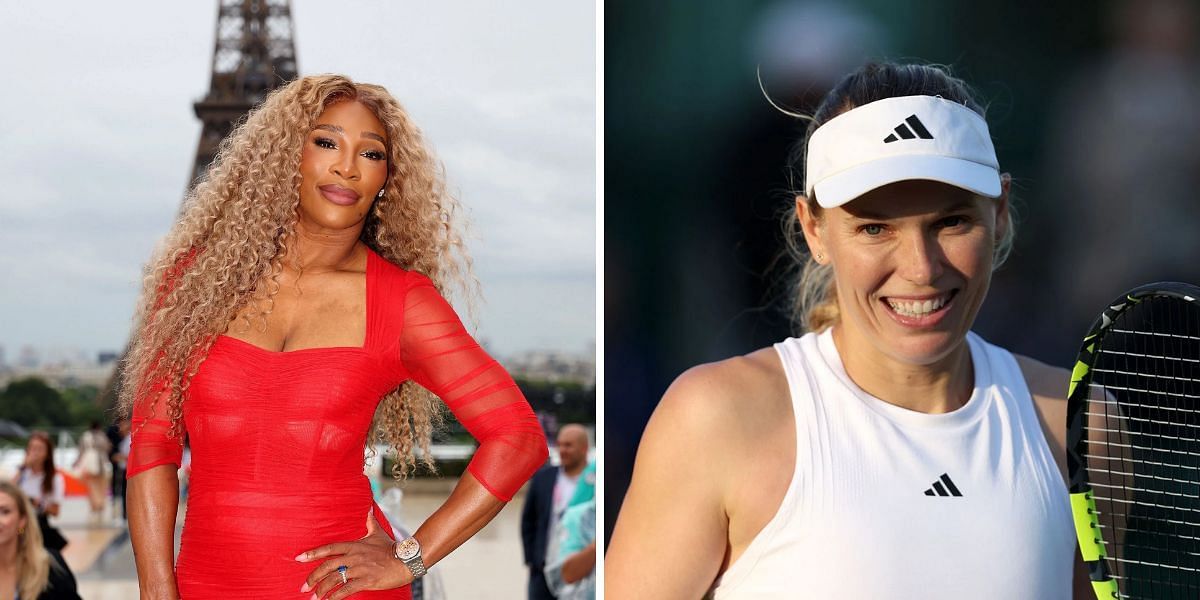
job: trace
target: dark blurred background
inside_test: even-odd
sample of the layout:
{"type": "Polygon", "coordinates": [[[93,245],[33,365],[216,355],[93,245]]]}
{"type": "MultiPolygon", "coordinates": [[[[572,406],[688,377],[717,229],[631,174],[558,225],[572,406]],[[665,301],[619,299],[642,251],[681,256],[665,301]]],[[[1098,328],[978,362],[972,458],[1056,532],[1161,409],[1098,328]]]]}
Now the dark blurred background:
{"type": "Polygon", "coordinates": [[[783,107],[809,114],[836,79],[870,59],[942,64],[973,86],[985,107],[1002,169],[1012,173],[1019,219],[1017,243],[1008,263],[996,276],[974,329],[991,342],[1061,367],[1073,363],[1079,337],[1109,300],[1134,285],[1165,278],[1200,283],[1200,237],[1194,234],[1200,207],[1191,197],[1200,179],[1200,63],[1197,59],[1198,6],[1185,0],[1044,3],[1031,0],[982,3],[861,0],[848,2],[675,0],[653,3],[611,0],[605,3],[605,526],[609,536],[627,487],[637,446],[646,421],[669,383],[689,366],[749,352],[795,334],[785,316],[782,270],[772,263],[782,249],[781,212],[792,202],[785,159],[806,125],[771,108],[754,77],[758,68],[769,95],[783,107]]]}

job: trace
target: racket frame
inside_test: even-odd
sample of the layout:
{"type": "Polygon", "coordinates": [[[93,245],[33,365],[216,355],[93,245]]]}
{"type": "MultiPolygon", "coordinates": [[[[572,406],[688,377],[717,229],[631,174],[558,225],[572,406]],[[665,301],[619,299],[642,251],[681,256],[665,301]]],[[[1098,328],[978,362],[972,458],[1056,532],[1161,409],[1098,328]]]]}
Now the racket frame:
{"type": "Polygon", "coordinates": [[[1106,546],[1100,531],[1099,515],[1088,478],[1086,453],[1088,441],[1087,410],[1091,395],[1092,371],[1101,345],[1106,335],[1122,313],[1145,300],[1156,297],[1168,297],[1190,302],[1200,298],[1200,289],[1189,284],[1174,282],[1158,282],[1137,287],[1114,300],[1092,324],[1080,347],[1071,375],[1067,398],[1067,454],[1070,501],[1079,548],[1098,600],[1120,599],[1118,583],[1111,573],[1104,559],[1108,556],[1106,546]]]}

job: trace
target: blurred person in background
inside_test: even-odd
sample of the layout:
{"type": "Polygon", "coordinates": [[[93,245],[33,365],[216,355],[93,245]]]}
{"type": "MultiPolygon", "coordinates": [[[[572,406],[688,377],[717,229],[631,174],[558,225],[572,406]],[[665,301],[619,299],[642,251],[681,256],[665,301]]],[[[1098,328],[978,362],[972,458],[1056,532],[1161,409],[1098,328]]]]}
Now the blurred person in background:
{"type": "Polygon", "coordinates": [[[49,517],[58,517],[65,497],[65,477],[57,471],[54,459],[54,445],[48,433],[44,431],[33,431],[27,443],[25,461],[15,477],[15,481],[34,505],[36,522],[40,529],[40,536],[47,550],[57,555],[67,545],[67,541],[60,531],[49,523],[49,517]]]}
{"type": "Polygon", "coordinates": [[[98,525],[103,521],[104,511],[108,491],[109,463],[109,458],[112,447],[106,435],[102,430],[99,421],[93,420],[86,431],[80,437],[78,446],[79,453],[73,467],[80,475],[87,487],[90,512],[89,524],[98,525]]]}
{"type": "Polygon", "coordinates": [[[47,552],[44,547],[40,531],[36,524],[31,503],[19,486],[0,480],[0,598],[9,598],[35,600],[80,600],[75,579],[58,555],[47,552]]]}
{"type": "Polygon", "coordinates": [[[715,600],[793,596],[797,589],[818,598],[1084,598],[1093,594],[1075,547],[1066,483],[1064,386],[1069,374],[990,344],[971,331],[995,270],[1003,263],[1013,240],[1008,174],[1001,173],[982,107],[964,82],[933,66],[869,63],[844,77],[822,100],[793,156],[791,171],[804,177],[784,224],[796,270],[793,318],[804,335],[746,355],[693,368],[679,377],[662,398],[641,440],[632,480],[606,556],[606,592],[613,597],[694,598],[710,593],[715,600]],[[1002,590],[979,585],[995,579],[1007,582],[1002,590]]]}
{"type": "Polygon", "coordinates": [[[557,557],[557,528],[562,516],[575,492],[580,476],[587,465],[589,442],[587,430],[582,425],[573,423],[561,427],[555,440],[560,461],[558,466],[548,465],[539,470],[531,479],[522,513],[521,530],[525,563],[530,571],[527,593],[528,600],[549,600],[555,598],[546,581],[544,572],[547,564],[557,557]]]}
{"type": "Polygon", "coordinates": [[[446,192],[441,169],[409,115],[385,88],[335,75],[302,77],[274,91],[226,138],[206,175],[190,190],[180,218],[147,268],[122,386],[121,410],[132,415],[132,443],[127,467],[130,532],[142,596],[168,599],[342,597],[409,599],[411,582],[489,523],[547,457],[545,438],[528,403],[508,373],[477,344],[442,293],[473,278],[457,226],[458,201],[446,192]],[[395,455],[394,477],[432,466],[431,435],[440,417],[439,397],[480,444],[467,469],[446,501],[410,537],[399,539],[375,502],[362,468],[367,439],[387,441],[395,455]],[[184,437],[193,449],[187,509],[177,564],[173,555],[184,437]]]}
{"type": "Polygon", "coordinates": [[[110,435],[110,440],[113,444],[113,449],[109,456],[112,468],[113,512],[113,519],[126,520],[127,516],[126,501],[126,468],[131,444],[130,427],[130,420],[122,418],[115,424],[116,430],[115,441],[112,440],[114,436],[110,435]]]}
{"type": "Polygon", "coordinates": [[[125,458],[128,452],[126,448],[122,454],[121,446],[122,440],[128,436],[128,423],[126,419],[116,419],[105,430],[105,434],[109,441],[110,447],[108,455],[111,475],[110,482],[110,492],[113,499],[112,512],[112,519],[124,519],[123,504],[119,509],[117,503],[118,498],[123,502],[125,483],[125,458]]]}
{"type": "Polygon", "coordinates": [[[545,569],[545,577],[548,586],[558,600],[593,600],[595,595],[596,537],[596,512],[595,489],[596,463],[591,461],[582,473],[580,480],[557,527],[558,537],[556,556],[548,560],[545,569]]]}

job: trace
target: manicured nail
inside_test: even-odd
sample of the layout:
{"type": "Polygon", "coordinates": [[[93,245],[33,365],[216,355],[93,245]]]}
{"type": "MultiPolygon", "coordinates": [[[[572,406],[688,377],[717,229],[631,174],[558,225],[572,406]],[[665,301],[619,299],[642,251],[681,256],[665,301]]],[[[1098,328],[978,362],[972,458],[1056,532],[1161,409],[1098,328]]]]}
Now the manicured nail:
{"type": "MultiPolygon", "coordinates": [[[[297,555],[294,560],[302,562],[304,561],[306,557],[305,553],[300,553],[302,554],[297,555]]],[[[308,590],[303,590],[306,591],[308,590]]]]}
{"type": "Polygon", "coordinates": [[[305,582],[300,589],[300,592],[303,593],[311,591],[311,589],[309,585],[305,582]]]}

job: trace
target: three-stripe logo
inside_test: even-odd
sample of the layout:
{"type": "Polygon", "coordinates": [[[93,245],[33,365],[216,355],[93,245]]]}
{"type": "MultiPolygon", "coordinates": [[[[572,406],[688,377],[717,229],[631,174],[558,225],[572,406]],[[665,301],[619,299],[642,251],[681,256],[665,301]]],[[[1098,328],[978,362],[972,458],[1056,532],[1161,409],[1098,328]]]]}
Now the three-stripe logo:
{"type": "Polygon", "coordinates": [[[938,480],[933,483],[931,488],[925,491],[923,495],[930,496],[950,496],[961,497],[962,494],[946,473],[943,473],[938,480]]]}
{"type": "Polygon", "coordinates": [[[904,122],[894,128],[894,133],[888,135],[883,141],[887,143],[898,141],[900,139],[912,139],[916,138],[927,139],[935,139],[932,135],[915,114],[906,118],[904,122]]]}

